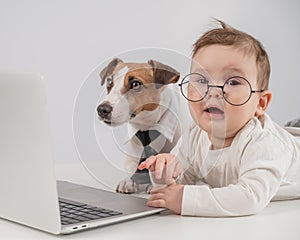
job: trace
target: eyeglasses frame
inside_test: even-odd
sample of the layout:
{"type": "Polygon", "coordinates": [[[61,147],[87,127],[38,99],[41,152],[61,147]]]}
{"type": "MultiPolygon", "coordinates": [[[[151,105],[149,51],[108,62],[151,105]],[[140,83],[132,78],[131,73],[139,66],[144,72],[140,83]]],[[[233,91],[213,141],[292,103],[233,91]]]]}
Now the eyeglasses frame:
{"type": "Polygon", "coordinates": [[[251,85],[249,81],[245,78],[240,76],[233,76],[229,78],[225,81],[223,85],[211,85],[207,83],[207,90],[205,94],[201,99],[197,100],[192,100],[187,98],[183,92],[183,84],[189,83],[189,81],[188,81],[185,83],[182,82],[189,76],[193,74],[196,74],[202,77],[204,78],[202,79],[206,79],[202,74],[196,73],[190,73],[186,75],[178,85],[180,88],[181,92],[185,99],[186,99],[191,102],[199,102],[206,98],[209,92],[210,88],[221,88],[222,90],[222,94],[225,101],[231,105],[236,106],[240,106],[246,104],[250,99],[252,95],[252,94],[257,92],[260,93],[264,91],[265,91],[265,89],[257,90],[253,90],[251,85]],[[234,104],[228,101],[225,96],[224,87],[227,81],[228,81],[233,78],[237,78],[235,77],[241,78],[247,82],[249,84],[250,88],[250,94],[247,100],[244,102],[240,104],[234,104]]]}

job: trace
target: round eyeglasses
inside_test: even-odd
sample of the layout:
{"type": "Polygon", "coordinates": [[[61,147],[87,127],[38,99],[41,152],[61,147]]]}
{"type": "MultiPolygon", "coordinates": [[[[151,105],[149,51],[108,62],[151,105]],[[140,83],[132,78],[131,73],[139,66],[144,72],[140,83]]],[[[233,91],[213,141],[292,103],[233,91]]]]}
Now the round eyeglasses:
{"type": "Polygon", "coordinates": [[[202,75],[198,73],[191,73],[186,75],[183,79],[179,85],[180,86],[182,95],[189,101],[193,102],[197,102],[202,100],[208,95],[210,88],[220,88],[222,91],[223,99],[230,104],[235,106],[239,106],[244,104],[250,100],[252,93],[266,91],[264,90],[253,90],[248,80],[244,78],[239,76],[235,76],[231,77],[222,85],[211,85],[209,81],[202,75]]]}

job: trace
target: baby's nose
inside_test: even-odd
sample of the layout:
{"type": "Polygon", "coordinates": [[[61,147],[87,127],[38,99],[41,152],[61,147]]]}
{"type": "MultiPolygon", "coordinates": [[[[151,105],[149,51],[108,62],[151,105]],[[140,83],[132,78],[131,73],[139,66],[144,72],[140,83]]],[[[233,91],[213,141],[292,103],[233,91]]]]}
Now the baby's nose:
{"type": "Polygon", "coordinates": [[[208,90],[208,97],[214,97],[219,98],[223,96],[223,87],[221,86],[210,86],[208,90]]]}

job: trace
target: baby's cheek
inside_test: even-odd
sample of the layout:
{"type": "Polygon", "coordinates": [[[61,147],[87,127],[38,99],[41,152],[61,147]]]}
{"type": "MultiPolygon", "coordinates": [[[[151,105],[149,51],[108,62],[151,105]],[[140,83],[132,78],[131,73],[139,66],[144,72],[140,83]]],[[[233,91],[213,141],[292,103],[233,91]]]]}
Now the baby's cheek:
{"type": "Polygon", "coordinates": [[[189,110],[192,117],[195,123],[198,125],[201,123],[201,105],[198,103],[193,102],[189,102],[189,110]]]}

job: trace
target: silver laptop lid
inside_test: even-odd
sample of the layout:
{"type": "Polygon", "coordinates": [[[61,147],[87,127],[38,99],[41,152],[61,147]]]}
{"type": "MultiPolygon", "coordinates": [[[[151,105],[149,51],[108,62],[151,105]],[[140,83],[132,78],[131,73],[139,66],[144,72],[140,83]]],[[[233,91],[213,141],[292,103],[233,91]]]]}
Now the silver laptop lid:
{"type": "Polygon", "coordinates": [[[60,224],[58,200],[52,155],[52,151],[49,139],[48,122],[46,108],[46,95],[41,75],[35,74],[0,73],[0,160],[1,164],[0,169],[0,217],[56,234],[60,232],[60,224]]]}

